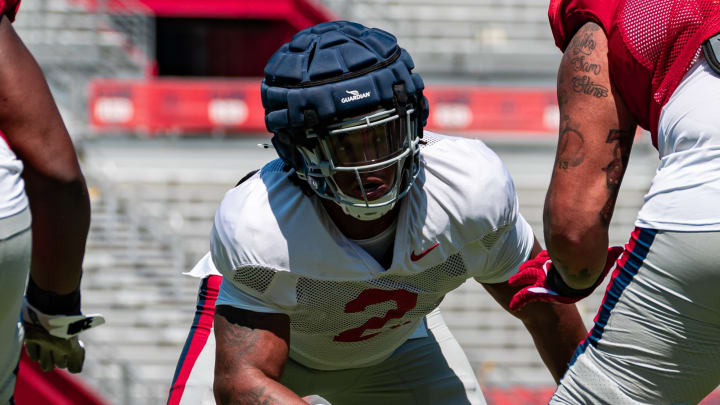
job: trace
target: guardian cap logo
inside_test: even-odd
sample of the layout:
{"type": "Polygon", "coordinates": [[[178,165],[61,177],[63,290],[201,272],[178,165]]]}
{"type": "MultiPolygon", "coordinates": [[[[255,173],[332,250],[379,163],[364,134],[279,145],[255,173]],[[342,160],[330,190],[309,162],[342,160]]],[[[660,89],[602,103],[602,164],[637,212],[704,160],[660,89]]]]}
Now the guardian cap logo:
{"type": "Polygon", "coordinates": [[[363,99],[369,97],[371,93],[370,91],[362,93],[361,93],[357,90],[346,90],[346,93],[350,94],[352,96],[348,97],[344,97],[340,100],[343,104],[346,103],[363,99]]]}

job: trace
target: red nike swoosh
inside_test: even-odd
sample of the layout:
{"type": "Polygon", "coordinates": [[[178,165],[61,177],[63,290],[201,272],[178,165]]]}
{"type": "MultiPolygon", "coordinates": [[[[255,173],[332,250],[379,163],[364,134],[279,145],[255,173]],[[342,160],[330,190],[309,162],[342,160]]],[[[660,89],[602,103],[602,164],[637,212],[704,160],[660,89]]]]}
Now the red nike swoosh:
{"type": "Polygon", "coordinates": [[[421,259],[431,251],[438,246],[439,246],[439,242],[436,242],[436,243],[419,254],[415,254],[415,251],[411,252],[411,261],[415,262],[421,259]]]}

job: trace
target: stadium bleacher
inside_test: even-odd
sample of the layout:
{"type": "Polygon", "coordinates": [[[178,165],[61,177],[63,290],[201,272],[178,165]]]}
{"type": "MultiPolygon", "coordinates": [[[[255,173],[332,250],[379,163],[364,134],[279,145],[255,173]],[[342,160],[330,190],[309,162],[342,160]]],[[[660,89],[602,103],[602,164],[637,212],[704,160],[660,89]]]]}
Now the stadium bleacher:
{"type": "Polygon", "coordinates": [[[450,0],[446,1],[424,0],[353,0],[325,0],[326,4],[341,18],[358,21],[367,25],[384,29],[397,35],[400,45],[408,49],[420,73],[429,76],[443,78],[482,78],[488,80],[539,81],[554,80],[560,55],[554,45],[547,20],[547,0],[514,0],[510,1],[490,0],[450,0]]]}

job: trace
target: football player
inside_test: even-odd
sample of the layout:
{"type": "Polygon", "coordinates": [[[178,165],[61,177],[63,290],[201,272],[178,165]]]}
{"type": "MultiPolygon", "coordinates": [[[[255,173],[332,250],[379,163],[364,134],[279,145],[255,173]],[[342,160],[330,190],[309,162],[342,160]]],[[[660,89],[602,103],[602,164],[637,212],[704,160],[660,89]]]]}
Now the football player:
{"type": "Polygon", "coordinates": [[[513,299],[511,309],[535,300],[574,302],[588,295],[614,266],[612,278],[594,326],[578,350],[551,404],[696,404],[720,383],[720,273],[717,262],[720,239],[720,119],[720,3],[713,0],[680,0],[656,1],[632,0],[551,0],[549,15],[556,43],[564,52],[558,74],[557,91],[560,109],[560,137],[552,178],[545,205],[545,238],[549,250],[525,265],[512,284],[528,286],[513,299]],[[636,124],[650,131],[661,160],[627,245],[619,260],[615,260],[623,248],[608,248],[607,231],[636,130],[636,124]]]}
{"type": "Polygon", "coordinates": [[[40,362],[42,369],[50,370],[55,366],[77,373],[82,369],[84,350],[76,335],[83,330],[102,322],[102,318],[86,318],[80,311],[80,289],[81,267],[90,217],[90,206],[86,187],[73,146],[39,67],[11,26],[20,1],[0,0],[0,52],[3,62],[0,66],[0,212],[0,404],[11,403],[20,352],[24,335],[29,358],[40,362]],[[19,322],[22,307],[25,329],[19,322]]]}
{"type": "MultiPolygon", "coordinates": [[[[444,296],[472,277],[505,309],[516,290],[506,283],[523,261],[541,251],[528,224],[520,214],[513,182],[500,159],[479,140],[449,137],[422,130],[429,112],[422,79],[414,72],[410,56],[390,33],[339,20],[303,30],[277,51],[267,64],[261,90],[267,125],[280,158],[269,163],[226,194],[216,214],[211,236],[211,251],[191,272],[204,278],[198,301],[198,314],[171,386],[169,404],[199,403],[212,398],[211,383],[217,404],[241,403],[294,404],[316,403],[431,404],[482,404],[486,403],[470,364],[437,309],[444,296]],[[214,314],[214,330],[209,329],[214,314]]],[[[533,338],[541,356],[554,378],[559,378],[585,330],[575,306],[541,303],[530,305],[517,314],[533,338]]]]}

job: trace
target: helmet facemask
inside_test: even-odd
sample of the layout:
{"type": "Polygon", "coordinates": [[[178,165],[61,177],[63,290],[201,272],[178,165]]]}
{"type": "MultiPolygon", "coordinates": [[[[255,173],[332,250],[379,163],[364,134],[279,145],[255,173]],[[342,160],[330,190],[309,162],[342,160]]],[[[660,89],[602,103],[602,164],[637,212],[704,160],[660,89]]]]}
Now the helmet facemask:
{"type": "Polygon", "coordinates": [[[305,169],[301,174],[319,197],[334,201],[349,215],[360,220],[375,220],[390,211],[398,200],[408,193],[419,171],[419,142],[415,110],[410,108],[399,114],[396,109],[380,109],[363,116],[350,118],[329,126],[320,135],[309,128],[306,133],[305,146],[298,145],[297,149],[303,158],[305,169]]]}

